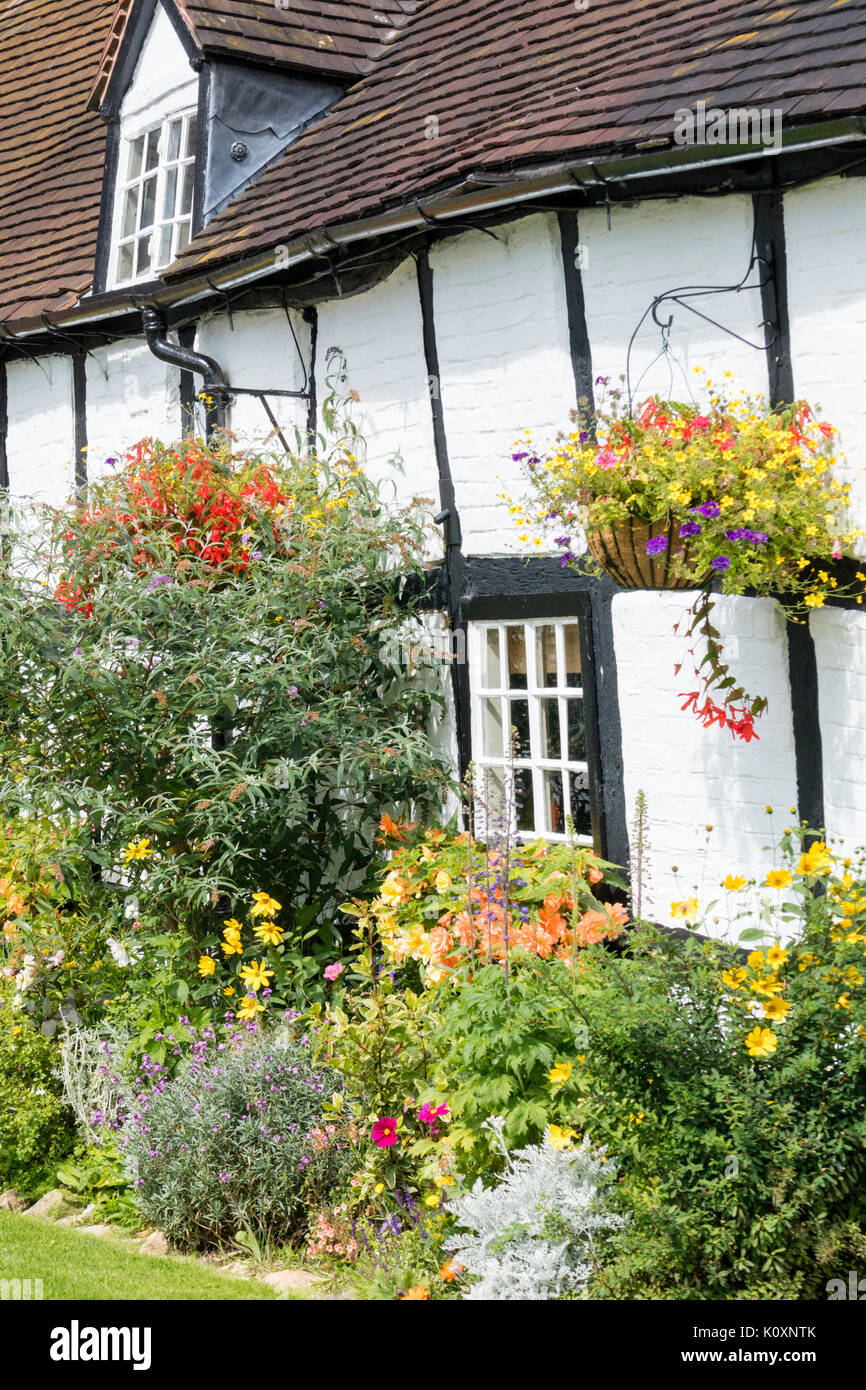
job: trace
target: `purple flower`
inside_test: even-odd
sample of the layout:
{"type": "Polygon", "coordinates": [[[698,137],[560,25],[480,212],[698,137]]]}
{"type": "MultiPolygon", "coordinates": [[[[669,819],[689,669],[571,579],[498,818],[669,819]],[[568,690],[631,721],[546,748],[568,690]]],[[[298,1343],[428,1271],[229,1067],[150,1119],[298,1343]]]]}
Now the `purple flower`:
{"type": "Polygon", "coordinates": [[[744,530],[742,534],[744,539],[754,544],[764,544],[768,539],[767,533],[760,532],[756,531],[744,530]]]}
{"type": "Polygon", "coordinates": [[[680,538],[685,539],[700,535],[702,531],[701,525],[696,522],[685,522],[680,529],[680,538]]]}
{"type": "Polygon", "coordinates": [[[294,699],[298,695],[298,690],[297,686],[293,685],[289,687],[288,693],[290,697],[294,699]]]}
{"type": "Polygon", "coordinates": [[[171,584],[175,583],[175,579],[171,576],[167,575],[157,575],[150,579],[147,588],[149,593],[160,587],[167,584],[171,584]]]}
{"type": "Polygon", "coordinates": [[[666,550],[668,544],[668,540],[666,536],[659,536],[646,541],[646,553],[651,556],[657,555],[666,550]]]}
{"type": "Polygon", "coordinates": [[[554,538],[554,544],[561,546],[569,546],[571,542],[571,538],[567,536],[560,537],[554,538]]]}
{"type": "Polygon", "coordinates": [[[251,559],[255,561],[261,560],[263,557],[263,552],[259,551],[253,551],[251,557],[251,559]]]}
{"type": "Polygon", "coordinates": [[[712,519],[717,518],[720,514],[720,508],[718,503],[714,501],[709,501],[691,510],[696,511],[708,519],[712,519]]]}
{"type": "Polygon", "coordinates": [[[728,556],[720,555],[715,558],[712,562],[712,569],[720,573],[727,571],[730,565],[730,560],[728,556]]]}
{"type": "Polygon", "coordinates": [[[741,528],[730,528],[725,530],[725,535],[728,540],[735,542],[743,538],[749,539],[750,533],[741,528]]]}

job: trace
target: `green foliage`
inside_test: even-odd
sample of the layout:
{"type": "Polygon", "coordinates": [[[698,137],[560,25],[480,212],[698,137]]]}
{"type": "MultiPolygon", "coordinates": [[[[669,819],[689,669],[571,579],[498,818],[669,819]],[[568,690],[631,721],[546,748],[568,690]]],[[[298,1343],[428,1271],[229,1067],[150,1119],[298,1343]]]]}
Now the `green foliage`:
{"type": "Polygon", "coordinates": [[[591,1286],[594,1297],[702,1299],[822,1297],[827,1279],[866,1254],[864,1184],[866,1173],[866,1066],[862,999],[858,1010],[837,1008],[840,948],[819,905],[801,943],[773,970],[757,952],[746,967],[733,946],[690,939],[681,942],[642,928],[629,956],[618,959],[595,948],[572,988],[575,1007],[588,1026],[589,1046],[561,1092],[576,1127],[617,1155],[621,1178],[618,1199],[634,1216],[618,1241],[617,1253],[591,1286]],[[777,1026],[771,1052],[753,1054],[747,1040],[763,1027],[754,1010],[773,997],[759,992],[778,980],[791,1013],[777,1026]]]}
{"type": "Polygon", "coordinates": [[[277,1034],[239,1033],[227,1044],[218,1044],[211,1029],[191,1042],[173,1080],[168,1079],[165,1068],[146,1059],[131,1086],[131,1106],[123,1127],[121,1147],[142,1215],[178,1247],[209,1248],[252,1237],[261,1245],[285,1240],[305,1226],[307,1205],[322,1202],[347,1166],[348,1148],[339,1140],[333,1143],[321,1123],[324,1097],[333,1095],[340,1081],[333,1072],[314,1066],[308,1040],[293,1041],[277,1034]]]}
{"type": "Polygon", "coordinates": [[[565,1117],[556,1088],[551,1085],[549,1072],[560,1060],[573,1058],[586,1044],[585,1028],[574,1008],[570,988],[559,983],[570,981],[569,967],[555,958],[544,961],[514,953],[508,977],[499,963],[482,966],[461,980],[457,988],[442,992],[440,1022],[434,1038],[448,1085],[448,1100],[454,1119],[450,1136],[459,1154],[459,1166],[475,1174],[501,1165],[495,1136],[484,1124],[492,1115],[504,1116],[504,1133],[508,1148],[521,1148],[538,1142],[548,1124],[565,1117]]]}
{"type": "Polygon", "coordinates": [[[53,1168],[73,1146],[72,1114],[62,1102],[62,1089],[57,1074],[57,1048],[4,998],[0,995],[0,1185],[17,1187],[25,1196],[37,1196],[49,1186],[53,1168]]]}
{"type": "MultiPolygon", "coordinates": [[[[432,1037],[437,1020],[434,999],[429,993],[394,979],[396,972],[384,970],[375,950],[372,921],[365,911],[354,932],[355,948],[347,992],[337,1004],[313,1007],[309,1013],[317,1055],[341,1075],[343,1093],[335,1099],[338,1113],[347,1107],[355,1118],[357,1129],[355,1144],[360,1167],[355,1196],[359,1201],[369,1196],[380,1182],[391,1192],[400,1188],[417,1189],[421,1173],[438,1171],[438,1135],[416,1119],[422,1101],[434,1095],[439,1056],[432,1037]],[[384,1116],[396,1120],[397,1143],[381,1148],[369,1140],[374,1122],[384,1116]]],[[[354,914],[359,910],[345,905],[343,910],[354,914]]]]}
{"type": "Polygon", "coordinates": [[[142,1224],[132,1187],[126,1173],[123,1158],[115,1142],[111,1140],[101,1145],[78,1143],[73,1154],[57,1169],[57,1183],[72,1204],[91,1208],[91,1223],[110,1222],[135,1228],[142,1224]]]}
{"type": "Polygon", "coordinates": [[[0,791],[7,806],[67,815],[89,830],[82,854],[107,881],[125,878],[150,913],[170,929],[180,924],[199,942],[252,891],[266,889],[287,907],[287,932],[300,956],[332,954],[338,941],[332,922],[335,896],[364,881],[373,852],[376,821],[386,805],[425,813],[438,803],[447,778],[427,739],[428,720],[440,697],[415,682],[390,639],[396,614],[411,615],[420,586],[424,517],[419,508],[397,510],[365,475],[331,397],[329,415],[334,431],[314,461],[303,455],[261,460],[195,441],[169,449],[147,441],[89,495],[88,509],[20,517],[9,561],[0,574],[0,791]],[[224,549],[206,544],[217,511],[239,507],[241,536],[228,531],[224,549]],[[199,477],[211,511],[196,512],[199,477]]]}

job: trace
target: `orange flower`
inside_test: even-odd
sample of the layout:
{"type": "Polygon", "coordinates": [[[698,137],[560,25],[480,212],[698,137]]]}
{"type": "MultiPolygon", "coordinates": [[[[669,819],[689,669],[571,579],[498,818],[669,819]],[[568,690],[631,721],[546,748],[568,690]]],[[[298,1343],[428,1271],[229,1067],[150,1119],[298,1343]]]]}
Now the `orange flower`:
{"type": "Polygon", "coordinates": [[[429,1290],[423,1286],[419,1285],[411,1288],[404,1294],[401,1297],[400,1301],[418,1301],[429,1300],[430,1296],[429,1290]]]}
{"type": "Polygon", "coordinates": [[[447,1259],[438,1271],[440,1278],[449,1283],[453,1282],[459,1274],[465,1267],[459,1264],[454,1259],[447,1259]]]}
{"type": "Polygon", "coordinates": [[[444,926],[438,925],[429,932],[431,955],[438,964],[457,964],[453,959],[446,959],[454,943],[452,937],[444,926]]]}
{"type": "Polygon", "coordinates": [[[378,827],[383,836],[398,840],[405,840],[405,836],[400,825],[396,822],[386,813],[381,818],[378,827]]]}

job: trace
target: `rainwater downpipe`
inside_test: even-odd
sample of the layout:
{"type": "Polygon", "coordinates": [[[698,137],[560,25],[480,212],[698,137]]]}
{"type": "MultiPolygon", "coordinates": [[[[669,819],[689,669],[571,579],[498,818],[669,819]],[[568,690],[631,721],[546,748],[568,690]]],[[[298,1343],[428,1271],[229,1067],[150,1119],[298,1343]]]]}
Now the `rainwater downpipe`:
{"type": "Polygon", "coordinates": [[[213,400],[206,408],[206,432],[209,440],[215,431],[225,429],[231,396],[230,386],[222,368],[216,360],[208,356],[172,343],[168,340],[166,319],[160,310],[146,306],[142,311],[143,326],[148,348],[154,356],[161,360],[201,376],[203,380],[203,392],[213,400]]]}

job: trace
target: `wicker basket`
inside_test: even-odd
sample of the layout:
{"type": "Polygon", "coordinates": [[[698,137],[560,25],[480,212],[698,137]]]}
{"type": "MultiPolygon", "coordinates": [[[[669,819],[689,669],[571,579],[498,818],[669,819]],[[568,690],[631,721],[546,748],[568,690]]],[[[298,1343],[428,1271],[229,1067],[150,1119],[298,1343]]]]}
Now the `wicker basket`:
{"type": "Polygon", "coordinates": [[[649,523],[631,519],[586,534],[589,551],[615,583],[626,589],[688,589],[698,587],[698,582],[681,574],[678,560],[688,561],[689,545],[674,538],[669,517],[649,523]],[[646,542],[657,537],[666,537],[666,549],[656,555],[647,555],[646,542]]]}

